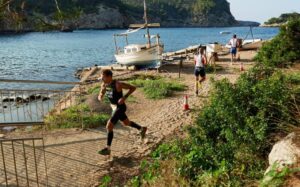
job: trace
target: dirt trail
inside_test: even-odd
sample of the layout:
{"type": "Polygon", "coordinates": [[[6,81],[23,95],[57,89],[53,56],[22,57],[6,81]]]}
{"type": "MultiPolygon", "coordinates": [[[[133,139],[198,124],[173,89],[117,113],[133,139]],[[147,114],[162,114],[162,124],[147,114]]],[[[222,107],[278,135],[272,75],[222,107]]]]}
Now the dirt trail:
{"type": "MultiPolygon", "coordinates": [[[[240,73],[238,64],[231,66],[229,64],[229,56],[220,57],[221,62],[217,62],[225,69],[215,74],[208,74],[207,79],[198,97],[194,96],[194,88],[193,63],[184,64],[180,80],[188,87],[186,91],[176,93],[174,97],[161,100],[147,100],[139,89],[134,94],[136,102],[128,103],[128,115],[130,119],[149,128],[147,138],[142,142],[139,137],[138,131],[134,129],[124,127],[117,125],[115,129],[115,134],[112,146],[113,162],[107,158],[97,154],[97,151],[106,145],[106,131],[104,126],[90,131],[84,131],[76,129],[62,130],[57,130],[49,132],[19,133],[12,133],[10,137],[29,137],[44,136],[46,157],[48,172],[48,178],[49,186],[97,186],[101,178],[106,175],[112,176],[114,184],[121,184],[131,177],[138,173],[139,163],[141,159],[149,154],[151,150],[166,138],[174,135],[174,132],[183,130],[183,127],[192,124],[195,117],[194,113],[190,111],[183,111],[183,98],[186,93],[189,97],[189,104],[192,109],[201,108],[209,93],[210,84],[209,80],[212,76],[216,79],[226,78],[234,82],[240,73]]],[[[161,77],[178,78],[178,65],[169,65],[162,68],[165,73],[159,73],[161,77]]],[[[252,64],[250,59],[254,56],[255,52],[250,51],[248,52],[242,52],[240,56],[244,59],[246,70],[252,64]]],[[[8,166],[13,172],[13,165],[8,166]]],[[[43,163],[41,162],[41,171],[43,168],[43,163]]],[[[24,171],[18,174],[25,175],[24,171]]],[[[5,181],[0,181],[0,186],[5,181]]],[[[12,182],[14,177],[10,177],[12,182]]],[[[151,74],[156,72],[147,72],[151,74]]]]}

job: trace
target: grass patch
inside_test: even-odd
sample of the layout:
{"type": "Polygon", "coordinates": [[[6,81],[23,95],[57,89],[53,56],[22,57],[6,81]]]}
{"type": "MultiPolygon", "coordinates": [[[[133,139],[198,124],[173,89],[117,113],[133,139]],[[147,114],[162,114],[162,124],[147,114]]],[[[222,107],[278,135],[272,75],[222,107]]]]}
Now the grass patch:
{"type": "Polygon", "coordinates": [[[280,169],[279,168],[277,163],[274,163],[271,168],[266,174],[264,178],[261,182],[259,186],[260,187],[268,187],[272,186],[273,187],[277,187],[286,186],[285,183],[287,178],[296,173],[300,172],[300,168],[290,168],[287,166],[284,167],[280,169]]]}
{"type": "Polygon", "coordinates": [[[52,111],[47,117],[46,115],[45,122],[46,124],[49,129],[54,129],[61,128],[59,129],[70,128],[80,128],[82,127],[82,123],[83,121],[84,128],[93,128],[98,127],[102,125],[105,125],[107,121],[109,118],[109,116],[105,114],[92,113],[88,106],[84,104],[80,104],[80,105],[73,106],[63,111],[59,114],[56,113],[56,111],[52,111]]]}
{"type": "Polygon", "coordinates": [[[88,89],[87,93],[90,94],[99,94],[100,90],[100,86],[98,85],[93,87],[92,87],[88,89]]]}
{"type": "MultiPolygon", "coordinates": [[[[179,91],[184,91],[186,88],[186,86],[176,80],[167,80],[163,78],[158,76],[140,74],[138,75],[134,75],[128,82],[133,85],[142,89],[148,99],[161,99],[172,96],[174,92],[179,91]]],[[[88,94],[98,94],[100,90],[100,86],[98,85],[94,87],[93,87],[88,90],[88,94]]],[[[136,98],[132,95],[128,97],[127,102],[136,102],[136,98]]],[[[104,102],[109,103],[108,98],[107,100],[106,96],[104,102]]],[[[122,93],[124,94],[126,91],[122,93]]]]}
{"type": "Polygon", "coordinates": [[[186,88],[187,87],[183,84],[175,80],[171,80],[169,81],[162,78],[158,78],[160,79],[137,79],[129,81],[129,83],[141,88],[142,88],[143,91],[147,99],[161,99],[172,96],[175,91],[184,91],[186,88]]]}
{"type": "Polygon", "coordinates": [[[289,75],[288,73],[288,78],[292,84],[299,85],[300,83],[300,74],[298,73],[290,73],[289,75]]]}

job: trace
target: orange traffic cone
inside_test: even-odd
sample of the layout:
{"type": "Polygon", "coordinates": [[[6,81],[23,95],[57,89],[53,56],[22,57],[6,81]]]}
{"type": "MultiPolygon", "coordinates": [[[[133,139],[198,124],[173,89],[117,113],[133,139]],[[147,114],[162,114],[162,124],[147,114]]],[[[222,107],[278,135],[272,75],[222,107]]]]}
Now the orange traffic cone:
{"type": "Polygon", "coordinates": [[[242,61],[240,64],[240,71],[244,71],[244,67],[242,61]]]}
{"type": "Polygon", "coordinates": [[[186,94],[184,97],[184,111],[189,110],[190,109],[188,103],[188,97],[186,94]]]}

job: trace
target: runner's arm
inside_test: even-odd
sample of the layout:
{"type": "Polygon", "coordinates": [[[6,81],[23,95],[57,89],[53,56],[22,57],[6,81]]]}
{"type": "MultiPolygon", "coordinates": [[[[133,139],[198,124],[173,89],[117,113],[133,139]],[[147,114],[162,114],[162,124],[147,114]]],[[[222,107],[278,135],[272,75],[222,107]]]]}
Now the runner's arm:
{"type": "Polygon", "coordinates": [[[124,83],[120,82],[117,82],[117,89],[119,92],[123,90],[124,89],[130,90],[120,99],[119,98],[118,104],[124,104],[126,99],[136,90],[136,87],[129,84],[124,83]]]}
{"type": "Polygon", "coordinates": [[[203,57],[203,64],[206,65],[207,63],[207,56],[205,54],[203,57]]]}
{"type": "Polygon", "coordinates": [[[132,85],[125,83],[119,82],[119,84],[122,90],[123,89],[129,90],[124,96],[125,100],[126,99],[136,90],[136,87],[132,85]]]}
{"type": "Polygon", "coordinates": [[[106,92],[106,88],[104,84],[104,82],[101,86],[101,89],[98,96],[98,100],[101,101],[102,101],[104,96],[106,92]]]}

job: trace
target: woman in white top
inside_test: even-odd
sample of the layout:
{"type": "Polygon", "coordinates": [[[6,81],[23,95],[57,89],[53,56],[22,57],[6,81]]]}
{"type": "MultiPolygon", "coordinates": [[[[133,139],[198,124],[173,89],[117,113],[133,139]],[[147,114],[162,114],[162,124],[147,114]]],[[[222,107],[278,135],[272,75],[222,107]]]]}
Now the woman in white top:
{"type": "Polygon", "coordinates": [[[199,52],[197,56],[196,54],[194,58],[195,68],[194,73],[196,81],[195,86],[196,91],[195,92],[197,96],[198,94],[198,85],[200,82],[200,86],[204,80],[205,82],[206,77],[205,66],[207,62],[207,61],[206,57],[204,53],[204,49],[203,48],[199,48],[199,52]],[[199,81],[199,74],[201,78],[199,81]]]}

